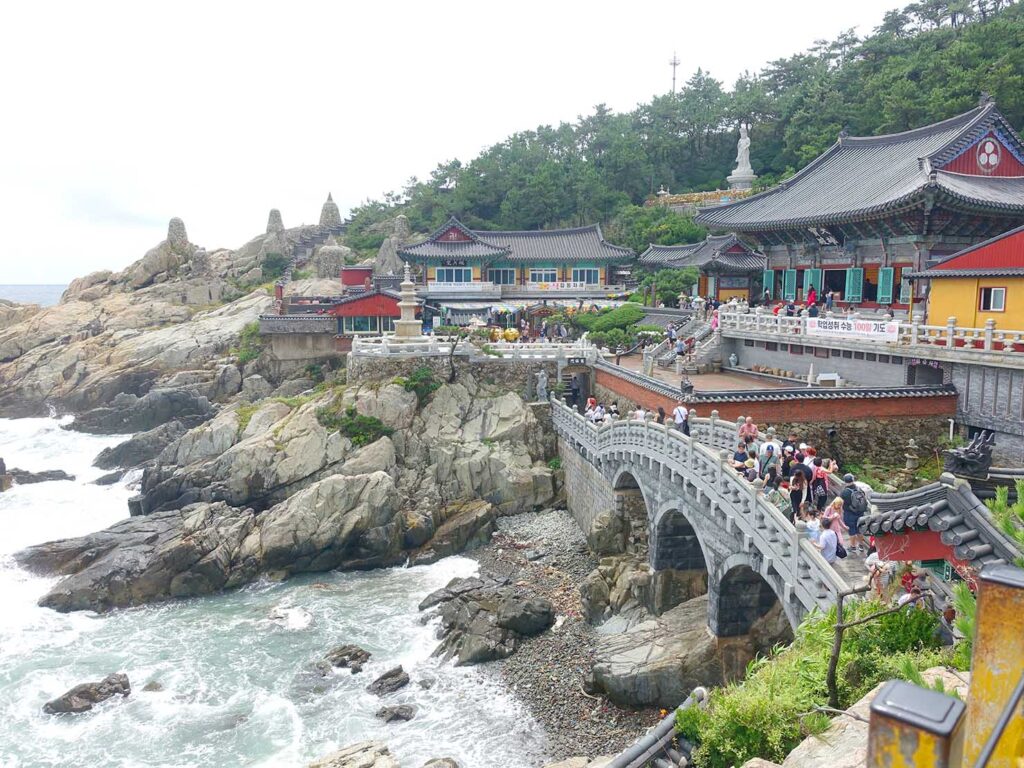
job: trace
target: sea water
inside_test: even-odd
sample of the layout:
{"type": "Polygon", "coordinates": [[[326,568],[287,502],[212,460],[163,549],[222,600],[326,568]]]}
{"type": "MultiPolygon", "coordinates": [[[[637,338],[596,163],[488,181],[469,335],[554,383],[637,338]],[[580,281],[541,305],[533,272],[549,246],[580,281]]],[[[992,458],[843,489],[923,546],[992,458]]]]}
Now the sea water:
{"type": "Polygon", "coordinates": [[[0,298],[23,304],[39,304],[43,306],[50,306],[58,304],[61,296],[67,288],[67,284],[0,284],[0,298]]]}
{"type": "Polygon", "coordinates": [[[63,430],[54,419],[0,420],[0,453],[9,465],[29,470],[64,469],[77,480],[15,487],[0,495],[0,766],[300,766],[354,741],[382,739],[405,768],[418,768],[431,757],[453,756],[464,768],[523,768],[541,763],[545,743],[540,727],[521,709],[509,691],[486,668],[455,668],[429,656],[437,643],[433,623],[423,623],[416,604],[453,577],[475,574],[476,563],[456,556],[430,566],[310,575],[280,583],[260,582],[226,594],[112,612],[60,614],[35,604],[55,581],[30,575],[16,566],[9,554],[31,544],[95,531],[126,516],[130,490],[125,483],[104,487],[90,484],[102,472],[90,466],[97,452],[125,438],[87,435],[63,430]],[[113,672],[126,672],[133,688],[130,697],[110,699],[84,714],[55,716],[42,713],[42,705],[78,683],[98,680],[113,672]],[[309,670],[331,647],[353,642],[374,654],[361,675],[340,670],[324,681],[309,670]],[[383,699],[365,692],[366,684],[400,663],[414,682],[383,699]],[[373,714],[383,705],[415,704],[419,711],[410,723],[385,724],[373,714]],[[143,692],[145,684],[154,682],[160,690],[143,692]]]}

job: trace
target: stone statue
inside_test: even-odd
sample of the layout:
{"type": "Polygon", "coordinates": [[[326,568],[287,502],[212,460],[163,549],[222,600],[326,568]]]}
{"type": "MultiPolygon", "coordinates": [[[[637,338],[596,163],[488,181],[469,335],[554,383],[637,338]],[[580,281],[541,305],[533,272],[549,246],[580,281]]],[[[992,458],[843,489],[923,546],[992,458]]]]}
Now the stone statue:
{"type": "Polygon", "coordinates": [[[547,401],[549,397],[548,394],[548,373],[543,369],[538,373],[536,375],[537,379],[536,392],[536,399],[539,401],[547,401]]]}
{"type": "Polygon", "coordinates": [[[944,470],[958,476],[979,477],[986,477],[992,464],[992,451],[994,447],[994,433],[983,431],[966,446],[943,451],[944,457],[944,470]]]}
{"type": "Polygon", "coordinates": [[[751,142],[748,133],[748,129],[745,123],[740,123],[740,137],[737,144],[736,167],[732,173],[727,179],[731,189],[750,189],[757,178],[752,169],[749,155],[751,142]]]}
{"type": "Polygon", "coordinates": [[[737,145],[736,168],[733,174],[738,174],[742,172],[752,173],[749,156],[750,142],[746,125],[742,123],[740,125],[740,137],[737,145]]]}

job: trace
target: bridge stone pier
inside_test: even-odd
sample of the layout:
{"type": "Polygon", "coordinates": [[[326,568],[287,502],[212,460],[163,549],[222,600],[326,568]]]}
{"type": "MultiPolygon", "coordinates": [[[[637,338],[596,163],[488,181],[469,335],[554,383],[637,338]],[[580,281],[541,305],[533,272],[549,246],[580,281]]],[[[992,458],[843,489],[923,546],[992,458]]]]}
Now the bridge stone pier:
{"type": "Polygon", "coordinates": [[[847,586],[842,577],[823,559],[802,528],[793,527],[785,513],[766,497],[759,483],[750,483],[738,475],[728,463],[736,432],[735,422],[691,417],[691,437],[656,423],[622,420],[598,427],[572,409],[553,401],[553,420],[560,439],[570,509],[586,533],[601,513],[617,516],[632,551],[646,551],[657,581],[659,574],[672,574],[675,581],[685,581],[700,573],[707,576],[709,630],[719,638],[748,635],[753,624],[778,602],[793,628],[811,608],[827,609],[847,586]]]}

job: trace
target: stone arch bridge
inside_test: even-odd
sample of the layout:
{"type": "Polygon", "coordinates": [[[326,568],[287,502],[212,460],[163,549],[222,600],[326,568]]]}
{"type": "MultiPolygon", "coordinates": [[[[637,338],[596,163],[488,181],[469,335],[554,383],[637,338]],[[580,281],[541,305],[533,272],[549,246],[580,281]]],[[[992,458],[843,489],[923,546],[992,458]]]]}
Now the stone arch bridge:
{"type": "MultiPolygon", "coordinates": [[[[569,495],[576,489],[588,497],[583,505],[597,511],[603,497],[611,508],[642,500],[646,515],[647,546],[652,570],[707,571],[709,630],[719,638],[747,635],[755,621],[766,614],[778,601],[793,628],[813,608],[829,609],[839,592],[849,588],[843,578],[824,560],[801,526],[799,531],[761,489],[761,482],[749,483],[728,464],[736,438],[736,423],[712,417],[703,419],[691,416],[691,439],[672,428],[649,422],[622,420],[598,427],[562,403],[553,402],[553,420],[560,439],[569,495]]],[[[577,514],[577,520],[586,528],[589,521],[577,514]]]]}

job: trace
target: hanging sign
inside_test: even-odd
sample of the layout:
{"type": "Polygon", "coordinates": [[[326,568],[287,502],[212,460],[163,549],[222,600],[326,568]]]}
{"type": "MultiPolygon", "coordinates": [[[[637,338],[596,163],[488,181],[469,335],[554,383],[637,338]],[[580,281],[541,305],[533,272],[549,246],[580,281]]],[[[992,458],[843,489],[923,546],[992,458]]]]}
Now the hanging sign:
{"type": "Polygon", "coordinates": [[[835,338],[859,338],[877,341],[897,341],[899,336],[899,323],[861,319],[827,318],[806,318],[807,335],[812,336],[835,338]]]}

